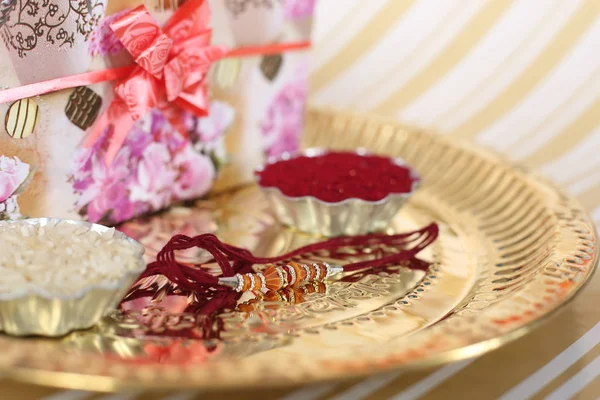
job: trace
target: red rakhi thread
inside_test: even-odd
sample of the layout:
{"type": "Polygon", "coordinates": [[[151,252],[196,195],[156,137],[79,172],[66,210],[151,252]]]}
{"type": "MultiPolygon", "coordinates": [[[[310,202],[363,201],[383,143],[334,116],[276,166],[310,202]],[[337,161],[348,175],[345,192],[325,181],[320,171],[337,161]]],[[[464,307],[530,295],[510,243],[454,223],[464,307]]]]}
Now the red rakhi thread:
{"type": "Polygon", "coordinates": [[[298,286],[314,281],[321,281],[334,274],[368,268],[374,269],[412,259],[421,251],[434,242],[440,232],[437,224],[433,223],[417,231],[393,235],[377,234],[334,238],[306,246],[276,257],[256,257],[249,250],[221,242],[214,234],[204,234],[194,237],[179,235],[174,236],[157,255],[157,260],[149,265],[141,278],[159,274],[165,276],[172,282],[185,289],[196,290],[204,286],[227,286],[239,292],[250,290],[266,292],[292,286],[298,286]],[[223,272],[221,276],[212,275],[198,266],[189,266],[177,262],[175,252],[196,247],[211,253],[212,259],[207,263],[217,263],[223,272]],[[330,258],[344,258],[349,256],[347,249],[351,249],[360,256],[374,256],[378,257],[351,263],[344,266],[334,266],[321,262],[316,262],[307,264],[289,261],[301,255],[309,255],[324,251],[329,253],[330,258]],[[255,264],[262,264],[267,266],[262,272],[253,272],[251,267],[255,264]],[[272,265],[288,261],[284,265],[272,265]]]}
{"type": "MultiPolygon", "coordinates": [[[[50,93],[71,88],[124,79],[136,68],[135,64],[124,66],[99,70],[77,74],[19,86],[17,87],[0,90],[0,104],[50,93]]],[[[300,41],[298,42],[292,42],[259,46],[245,47],[236,48],[228,51],[223,58],[247,57],[275,54],[309,49],[312,45],[310,41],[300,41]]]]}

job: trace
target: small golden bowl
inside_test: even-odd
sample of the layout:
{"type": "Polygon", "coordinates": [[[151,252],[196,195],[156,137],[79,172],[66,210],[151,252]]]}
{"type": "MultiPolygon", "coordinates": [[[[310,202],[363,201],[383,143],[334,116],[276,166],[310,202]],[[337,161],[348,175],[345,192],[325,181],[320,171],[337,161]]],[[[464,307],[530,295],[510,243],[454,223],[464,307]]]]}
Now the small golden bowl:
{"type": "MultiPolygon", "coordinates": [[[[86,286],[73,293],[66,295],[58,295],[47,291],[40,287],[8,293],[0,293],[0,330],[10,335],[21,336],[37,335],[55,337],[64,335],[74,330],[86,329],[92,327],[104,316],[108,314],[116,308],[123,297],[145,268],[143,257],[144,249],[142,245],[119,231],[115,231],[112,237],[131,246],[137,260],[135,269],[123,271],[123,275],[118,281],[98,282],[86,286]]],[[[5,221],[0,224],[31,224],[41,226],[53,226],[59,223],[67,223],[86,227],[100,234],[112,229],[101,225],[81,221],[41,218],[13,221],[5,221]]]]}
{"type": "MultiPolygon", "coordinates": [[[[259,187],[265,194],[273,209],[275,215],[281,223],[307,233],[317,234],[328,237],[358,235],[385,229],[389,224],[391,220],[419,186],[420,179],[417,173],[400,158],[390,158],[395,164],[409,169],[412,180],[411,191],[404,193],[391,193],[380,200],[374,201],[365,200],[358,198],[350,198],[337,202],[327,202],[311,195],[294,197],[284,195],[278,187],[265,186],[261,184],[260,174],[267,166],[282,160],[288,160],[298,156],[317,157],[329,152],[325,149],[315,148],[309,148],[302,152],[293,154],[285,153],[276,158],[270,158],[267,163],[256,169],[257,181],[259,187]]],[[[359,155],[368,155],[369,153],[362,149],[358,149],[354,152],[359,155]]]]}

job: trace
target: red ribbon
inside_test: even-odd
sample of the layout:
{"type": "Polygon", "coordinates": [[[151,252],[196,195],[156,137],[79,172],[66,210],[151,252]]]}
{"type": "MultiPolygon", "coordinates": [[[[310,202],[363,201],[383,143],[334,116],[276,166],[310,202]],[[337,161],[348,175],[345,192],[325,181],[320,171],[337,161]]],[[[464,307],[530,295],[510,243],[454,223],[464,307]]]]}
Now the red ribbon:
{"type": "Polygon", "coordinates": [[[222,58],[279,53],[284,51],[304,49],[310,46],[310,41],[303,42],[241,48],[228,51],[224,46],[211,46],[210,9],[206,0],[190,0],[175,12],[162,29],[143,5],[133,9],[111,24],[111,28],[135,61],[134,65],[92,72],[40,82],[0,91],[0,103],[12,101],[61,90],[105,81],[118,80],[114,88],[115,98],[91,129],[83,143],[86,147],[91,146],[109,126],[113,127],[112,137],[106,155],[106,162],[110,164],[116,155],[135,121],[155,107],[160,108],[174,128],[185,134],[181,114],[187,112],[200,116],[208,115],[208,95],[206,77],[212,63],[222,58]]]}
{"type": "Polygon", "coordinates": [[[106,154],[106,162],[110,165],[134,123],[151,109],[157,107],[162,110],[174,127],[182,132],[180,113],[185,111],[201,116],[206,115],[208,107],[208,95],[206,81],[206,76],[212,63],[225,55],[227,51],[223,46],[210,46],[212,32],[209,27],[210,19],[210,10],[205,0],[191,0],[178,9],[162,29],[143,5],[130,11],[114,22],[110,26],[114,33],[134,59],[137,65],[126,78],[118,82],[114,88],[115,98],[106,111],[93,126],[83,145],[89,147],[99,138],[108,126],[113,125],[112,138],[106,154]]]}

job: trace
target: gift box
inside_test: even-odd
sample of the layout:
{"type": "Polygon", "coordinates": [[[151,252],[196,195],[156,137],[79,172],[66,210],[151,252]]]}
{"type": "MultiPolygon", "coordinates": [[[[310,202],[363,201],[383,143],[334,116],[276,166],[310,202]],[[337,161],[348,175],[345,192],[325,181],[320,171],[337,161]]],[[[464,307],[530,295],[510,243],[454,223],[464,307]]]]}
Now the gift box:
{"type": "Polygon", "coordinates": [[[0,34],[4,45],[0,51],[0,114],[3,122],[0,133],[0,218],[41,217],[79,218],[111,225],[183,201],[199,198],[214,190],[224,190],[252,180],[254,168],[268,157],[297,149],[302,130],[307,87],[309,41],[315,0],[188,0],[184,1],[154,0],[141,5],[135,1],[103,0],[3,0],[0,4],[0,34]]]}

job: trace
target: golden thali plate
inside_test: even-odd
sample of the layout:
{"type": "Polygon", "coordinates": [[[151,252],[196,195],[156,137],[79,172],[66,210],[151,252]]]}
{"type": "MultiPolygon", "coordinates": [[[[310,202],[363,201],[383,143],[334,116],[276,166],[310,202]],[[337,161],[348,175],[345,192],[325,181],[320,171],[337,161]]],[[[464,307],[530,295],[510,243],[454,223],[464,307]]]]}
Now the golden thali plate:
{"type": "MultiPolygon", "coordinates": [[[[280,301],[256,302],[249,296],[214,298],[210,293],[186,293],[157,278],[137,288],[116,312],[90,331],[73,333],[59,340],[0,338],[0,367],[7,376],[42,384],[92,390],[140,389],[265,387],[300,384],[365,375],[391,369],[415,369],[482,354],[525,334],[571,299],[589,279],[597,263],[597,239],[593,225],[581,206],[549,183],[527,171],[510,165],[496,155],[436,136],[365,117],[319,111],[309,112],[305,147],[360,148],[405,159],[423,177],[423,185],[390,224],[389,231],[408,231],[437,220],[441,237],[411,264],[344,275],[328,285],[313,285],[300,292],[282,295],[280,301]]],[[[251,249],[255,254],[275,255],[320,239],[276,225],[265,198],[255,186],[251,186],[126,224],[120,229],[145,245],[150,259],[174,233],[193,235],[206,231],[218,234],[221,240],[251,249]]],[[[182,257],[192,263],[203,255],[189,250],[182,257]]]]}

